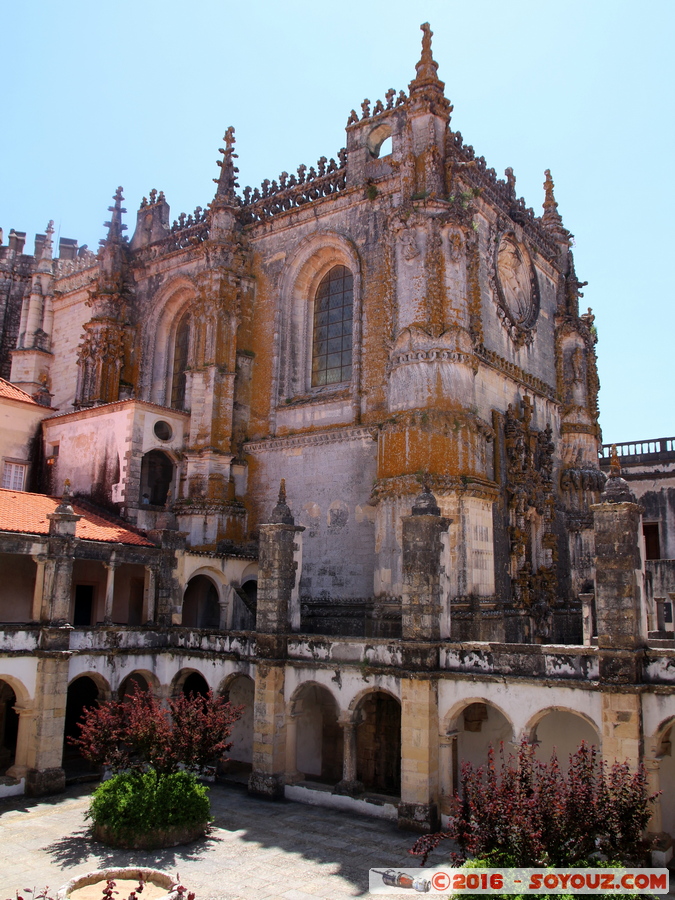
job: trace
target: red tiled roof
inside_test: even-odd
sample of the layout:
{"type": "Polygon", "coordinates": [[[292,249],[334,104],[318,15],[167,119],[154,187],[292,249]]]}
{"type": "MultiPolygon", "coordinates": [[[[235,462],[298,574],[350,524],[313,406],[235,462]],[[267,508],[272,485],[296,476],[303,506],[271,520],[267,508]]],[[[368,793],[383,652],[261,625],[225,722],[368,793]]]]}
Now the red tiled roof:
{"type": "MultiPolygon", "coordinates": [[[[46,495],[0,489],[0,531],[16,532],[45,535],[49,533],[49,520],[46,515],[53,513],[60,502],[60,498],[54,498],[46,495]]],[[[148,546],[154,546],[150,541],[126,527],[122,521],[95,514],[73,501],[72,505],[75,513],[84,517],[76,523],[76,538],[86,540],[148,546]]]]}
{"type": "Polygon", "coordinates": [[[4,379],[0,378],[0,397],[24,402],[39,406],[39,404],[27,393],[4,379]]]}

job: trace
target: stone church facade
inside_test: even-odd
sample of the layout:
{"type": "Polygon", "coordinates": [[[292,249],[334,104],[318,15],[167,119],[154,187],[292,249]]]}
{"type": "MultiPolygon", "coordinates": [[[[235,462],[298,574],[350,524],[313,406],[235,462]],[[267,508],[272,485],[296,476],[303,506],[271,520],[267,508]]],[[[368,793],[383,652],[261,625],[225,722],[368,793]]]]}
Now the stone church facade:
{"type": "MultiPolygon", "coordinates": [[[[446,811],[462,758],[483,759],[489,742],[529,740],[566,752],[583,739],[595,742],[606,757],[647,761],[653,783],[673,781],[669,735],[675,716],[670,640],[650,637],[642,574],[640,509],[615,466],[608,483],[600,467],[594,316],[580,310],[581,287],[547,170],[540,216],[518,199],[511,169],[500,179],[451,126],[451,113],[425,24],[420,59],[409,87],[350,113],[344,150],[252,189],[238,190],[234,130],[227,129],[213,201],[173,221],[163,192],[142,199],[131,239],[126,240],[122,188],[117,190],[98,255],[63,240],[54,260],[51,226],[28,258],[16,231],[0,250],[0,298],[11,357],[5,401],[43,409],[37,437],[5,455],[12,500],[0,534],[2,568],[21,572],[0,591],[3,638],[0,672],[8,723],[19,710],[9,776],[36,793],[63,783],[63,736],[86,697],[119,695],[135,679],[165,696],[197,681],[248,704],[232,751],[255,792],[363,808],[420,828],[431,828],[446,811]],[[64,498],[45,519],[11,520],[22,491],[64,498]],[[78,533],[97,514],[127,530],[117,543],[103,530],[78,533]]],[[[674,811],[658,808],[653,832],[675,832],[674,811]]]]}

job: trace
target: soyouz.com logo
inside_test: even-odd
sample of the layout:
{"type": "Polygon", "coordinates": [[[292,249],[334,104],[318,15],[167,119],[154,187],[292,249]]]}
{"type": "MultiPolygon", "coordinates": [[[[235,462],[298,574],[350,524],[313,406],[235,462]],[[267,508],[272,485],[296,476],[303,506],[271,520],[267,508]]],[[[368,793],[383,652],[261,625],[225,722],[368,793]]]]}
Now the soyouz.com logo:
{"type": "Polygon", "coordinates": [[[369,892],[377,895],[411,893],[422,893],[450,895],[475,894],[595,894],[599,893],[630,894],[640,891],[662,894],[669,893],[669,874],[667,868],[481,868],[444,868],[429,869],[370,869],[369,892]]]}

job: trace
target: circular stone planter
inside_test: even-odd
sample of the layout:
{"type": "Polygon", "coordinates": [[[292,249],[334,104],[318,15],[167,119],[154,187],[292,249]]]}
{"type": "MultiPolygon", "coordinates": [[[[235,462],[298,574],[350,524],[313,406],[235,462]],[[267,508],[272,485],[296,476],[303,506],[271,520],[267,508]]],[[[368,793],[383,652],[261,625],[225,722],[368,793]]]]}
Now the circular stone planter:
{"type": "Polygon", "coordinates": [[[174,826],[139,834],[133,837],[121,838],[107,826],[99,824],[92,825],[92,834],[94,839],[112,847],[127,849],[152,850],[171,847],[189,843],[204,836],[208,827],[208,822],[185,826],[174,826]]]}
{"type": "Polygon", "coordinates": [[[151,868],[139,867],[129,867],[127,868],[113,868],[95,871],[73,878],[57,892],[57,900],[89,900],[100,900],[107,881],[111,880],[115,881],[119,897],[123,900],[137,887],[141,876],[146,884],[142,897],[148,900],[179,900],[179,893],[171,890],[176,881],[172,876],[151,868]]]}

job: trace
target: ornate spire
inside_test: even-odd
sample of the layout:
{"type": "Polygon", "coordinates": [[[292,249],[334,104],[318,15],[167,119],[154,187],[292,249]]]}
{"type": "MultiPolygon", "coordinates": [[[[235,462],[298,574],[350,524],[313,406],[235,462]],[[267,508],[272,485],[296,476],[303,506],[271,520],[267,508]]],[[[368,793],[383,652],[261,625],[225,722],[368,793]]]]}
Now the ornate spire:
{"type": "Polygon", "coordinates": [[[239,156],[234,152],[235,136],[235,128],[231,126],[227,128],[223,139],[227,148],[220,148],[219,152],[223,154],[223,160],[218,160],[217,164],[221,169],[220,175],[217,179],[213,179],[217,186],[214,203],[220,205],[236,205],[235,187],[239,187],[235,177],[239,170],[234,164],[234,160],[239,156]]]}
{"type": "Polygon", "coordinates": [[[286,494],[285,479],[282,478],[280,482],[278,501],[272,512],[270,519],[270,524],[279,524],[294,525],[294,519],[291,511],[286,501],[286,494]]]}
{"type": "Polygon", "coordinates": [[[544,213],[542,217],[542,224],[549,229],[558,240],[564,241],[568,241],[569,233],[563,226],[561,217],[558,211],[558,205],[554,196],[554,183],[552,179],[550,170],[548,168],[545,172],[545,180],[544,184],[545,198],[543,205],[544,213]]]}
{"type": "Polygon", "coordinates": [[[46,229],[45,239],[41,249],[40,258],[37,265],[37,272],[51,273],[52,269],[52,255],[53,249],[52,240],[52,236],[54,232],[54,221],[50,220],[46,229]]]}
{"type": "Polygon", "coordinates": [[[625,502],[636,503],[636,498],[625,479],[621,475],[621,467],[617,451],[616,445],[612,445],[610,460],[610,473],[601,496],[601,502],[606,503],[623,503],[625,502]]]}
{"type": "Polygon", "coordinates": [[[423,32],[422,49],[420,60],[416,65],[416,76],[409,86],[411,91],[418,90],[430,86],[438,87],[442,91],[444,87],[444,83],[440,81],[437,74],[438,64],[433,58],[431,46],[431,40],[433,33],[430,28],[429,23],[424,23],[420,27],[423,32]]]}
{"type": "Polygon", "coordinates": [[[128,211],[122,207],[123,196],[122,194],[123,188],[119,185],[113,198],[114,202],[114,206],[107,208],[112,214],[110,221],[104,223],[104,227],[108,227],[108,234],[105,240],[100,241],[101,245],[114,243],[119,245],[123,240],[122,232],[127,229],[127,225],[122,223],[122,215],[128,211]]]}

